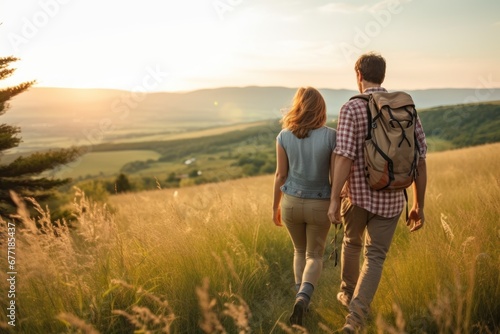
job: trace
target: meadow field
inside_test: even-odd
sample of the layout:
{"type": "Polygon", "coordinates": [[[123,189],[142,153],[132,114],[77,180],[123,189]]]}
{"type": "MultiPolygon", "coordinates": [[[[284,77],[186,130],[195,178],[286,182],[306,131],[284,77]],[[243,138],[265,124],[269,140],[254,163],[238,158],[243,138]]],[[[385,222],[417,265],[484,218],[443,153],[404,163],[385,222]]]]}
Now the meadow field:
{"type": "MultiPolygon", "coordinates": [[[[285,228],[275,227],[271,220],[273,175],[267,175],[174,189],[163,189],[111,196],[107,204],[95,202],[76,188],[73,206],[74,220],[51,225],[49,212],[38,206],[39,217],[31,218],[23,207],[37,204],[19,200],[19,215],[15,230],[15,268],[7,268],[7,261],[2,257],[0,276],[0,332],[8,333],[334,333],[342,327],[346,312],[338,303],[335,296],[339,288],[339,269],[328,257],[334,247],[329,243],[325,255],[324,271],[302,328],[290,328],[288,320],[295,296],[292,269],[293,249],[285,228]],[[15,269],[15,299],[6,297],[13,286],[7,273],[15,269]],[[15,311],[8,311],[11,300],[15,300],[15,311]]],[[[365,333],[500,333],[500,143],[428,154],[428,184],[425,209],[426,223],[422,230],[412,234],[401,220],[385,266],[382,281],[374,301],[365,333]]],[[[8,222],[0,220],[0,246],[5,255],[7,248],[8,222]]],[[[330,232],[331,239],[336,231],[333,227],[330,232]]]]}
{"type": "Polygon", "coordinates": [[[73,178],[84,177],[88,175],[94,176],[96,175],[105,176],[114,175],[127,163],[134,161],[146,161],[150,159],[157,159],[160,155],[154,151],[138,150],[126,150],[124,151],[102,152],[91,152],[84,155],[77,160],[60,169],[56,174],[56,177],[63,178],[68,177],[73,178]]]}

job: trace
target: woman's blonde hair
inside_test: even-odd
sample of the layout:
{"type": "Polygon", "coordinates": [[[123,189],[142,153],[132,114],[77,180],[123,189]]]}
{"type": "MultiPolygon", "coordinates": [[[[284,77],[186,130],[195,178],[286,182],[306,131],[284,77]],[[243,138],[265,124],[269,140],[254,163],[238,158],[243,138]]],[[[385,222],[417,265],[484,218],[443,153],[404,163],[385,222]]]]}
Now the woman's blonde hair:
{"type": "Polygon", "coordinates": [[[293,99],[293,103],[290,109],[283,117],[281,121],[283,129],[289,129],[296,137],[300,139],[308,137],[310,131],[321,127],[326,124],[326,104],[321,94],[317,89],[310,87],[302,87],[297,90],[293,99]]]}

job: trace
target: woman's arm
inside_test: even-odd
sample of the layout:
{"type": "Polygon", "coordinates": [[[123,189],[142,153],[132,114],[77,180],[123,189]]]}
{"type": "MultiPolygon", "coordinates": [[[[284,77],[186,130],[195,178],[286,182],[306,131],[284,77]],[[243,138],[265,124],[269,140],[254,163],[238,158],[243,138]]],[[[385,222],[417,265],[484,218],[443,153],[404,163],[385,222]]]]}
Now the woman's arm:
{"type": "Polygon", "coordinates": [[[285,183],[288,173],[288,159],[285,151],[283,147],[277,142],[276,143],[277,166],[276,170],[274,184],[273,209],[273,220],[276,226],[282,226],[281,219],[281,214],[280,205],[282,193],[280,187],[285,183]]]}
{"type": "Polygon", "coordinates": [[[333,183],[334,175],[335,159],[335,155],[332,150],[330,161],[330,169],[329,173],[330,177],[330,184],[332,187],[333,183]]]}

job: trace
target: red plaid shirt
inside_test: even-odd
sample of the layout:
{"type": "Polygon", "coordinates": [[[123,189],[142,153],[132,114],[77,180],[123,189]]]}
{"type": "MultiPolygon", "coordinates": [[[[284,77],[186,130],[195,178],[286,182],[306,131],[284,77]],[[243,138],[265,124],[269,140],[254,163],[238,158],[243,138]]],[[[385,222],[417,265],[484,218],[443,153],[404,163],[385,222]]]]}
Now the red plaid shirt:
{"type": "MultiPolygon", "coordinates": [[[[345,103],[341,109],[338,122],[335,153],[346,158],[353,160],[350,175],[343,189],[342,194],[343,197],[348,197],[353,204],[363,208],[372,213],[388,218],[393,217],[401,213],[405,201],[403,191],[376,191],[371,189],[366,180],[364,169],[365,164],[363,150],[363,145],[368,129],[366,109],[367,101],[360,99],[354,99],[345,103]]],[[[424,132],[419,118],[418,117],[415,129],[417,139],[420,151],[420,158],[425,159],[427,149],[424,132]]],[[[383,87],[365,89],[364,93],[368,93],[378,91],[386,91],[383,87]]]]}

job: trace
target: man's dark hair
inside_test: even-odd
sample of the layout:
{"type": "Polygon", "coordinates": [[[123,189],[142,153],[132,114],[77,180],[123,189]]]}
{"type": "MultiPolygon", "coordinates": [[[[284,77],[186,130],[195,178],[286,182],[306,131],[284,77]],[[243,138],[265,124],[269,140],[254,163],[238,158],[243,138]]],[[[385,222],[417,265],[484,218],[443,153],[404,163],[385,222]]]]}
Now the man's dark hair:
{"type": "Polygon", "coordinates": [[[373,83],[380,84],[384,81],[386,68],[386,64],[385,60],[381,55],[373,53],[369,53],[367,54],[361,55],[355,64],[355,70],[360,72],[364,80],[368,81],[373,83]]]}

